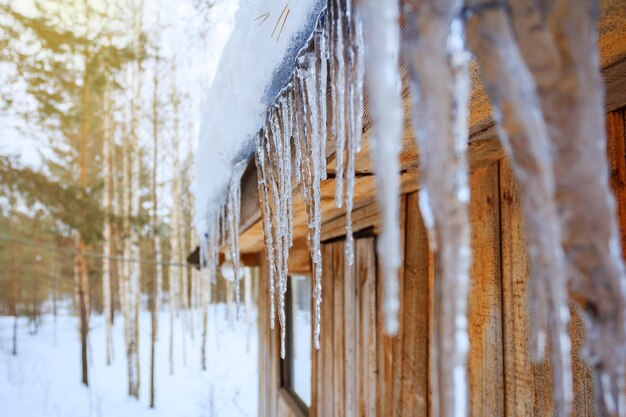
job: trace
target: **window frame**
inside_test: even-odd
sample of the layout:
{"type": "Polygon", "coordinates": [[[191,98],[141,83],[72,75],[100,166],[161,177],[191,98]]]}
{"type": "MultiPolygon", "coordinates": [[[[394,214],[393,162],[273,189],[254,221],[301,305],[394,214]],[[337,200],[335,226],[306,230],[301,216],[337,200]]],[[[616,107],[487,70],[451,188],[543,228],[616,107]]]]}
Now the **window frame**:
{"type": "MultiPolygon", "coordinates": [[[[280,393],[290,406],[300,412],[303,417],[308,417],[310,412],[310,408],[295,391],[293,378],[294,374],[293,365],[294,360],[293,321],[293,285],[292,276],[289,274],[287,283],[288,287],[285,296],[285,315],[286,319],[285,340],[285,359],[280,358],[280,393]]],[[[312,348],[310,362],[312,376],[313,358],[314,350],[312,348]]],[[[303,275],[308,279],[311,279],[310,275],[303,275]]],[[[309,307],[313,307],[309,298],[309,307]]],[[[311,381],[311,390],[312,386],[313,381],[311,381]]]]}

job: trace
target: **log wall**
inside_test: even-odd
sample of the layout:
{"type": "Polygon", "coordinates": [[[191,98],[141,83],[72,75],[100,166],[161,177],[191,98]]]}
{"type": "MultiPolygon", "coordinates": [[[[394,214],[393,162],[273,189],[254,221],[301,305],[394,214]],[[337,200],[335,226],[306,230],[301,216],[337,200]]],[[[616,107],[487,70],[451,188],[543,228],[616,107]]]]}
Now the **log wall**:
{"type": "MultiPolygon", "coordinates": [[[[355,230],[362,230],[356,241],[355,265],[349,266],[344,261],[344,240],[336,238],[323,244],[323,293],[321,350],[312,352],[312,404],[309,416],[432,416],[431,398],[434,381],[430,366],[429,342],[432,330],[433,296],[437,279],[434,258],[428,247],[428,237],[417,205],[417,192],[402,196],[402,213],[404,260],[401,272],[401,332],[395,339],[382,334],[381,311],[381,283],[375,250],[376,216],[356,216],[355,230]]],[[[506,157],[473,171],[470,178],[473,264],[471,293],[468,307],[470,343],[468,362],[468,377],[470,388],[470,412],[472,416],[552,416],[551,371],[548,362],[533,364],[528,353],[529,327],[526,293],[529,273],[518,190],[506,157]]],[[[289,394],[280,388],[279,331],[269,332],[266,269],[260,285],[259,324],[260,417],[306,415],[290,403],[289,394]]],[[[615,191],[621,225],[626,223],[626,121],[624,109],[607,114],[608,151],[612,185],[615,191]]],[[[593,417],[593,388],[590,375],[579,354],[584,340],[584,325],[578,311],[573,307],[570,334],[572,338],[575,399],[573,417],[593,417]]],[[[342,222],[336,219],[328,223],[334,228],[342,222]]],[[[622,244],[626,254],[626,234],[622,233],[622,244]]],[[[375,209],[369,206],[359,210],[370,212],[375,209]]]]}

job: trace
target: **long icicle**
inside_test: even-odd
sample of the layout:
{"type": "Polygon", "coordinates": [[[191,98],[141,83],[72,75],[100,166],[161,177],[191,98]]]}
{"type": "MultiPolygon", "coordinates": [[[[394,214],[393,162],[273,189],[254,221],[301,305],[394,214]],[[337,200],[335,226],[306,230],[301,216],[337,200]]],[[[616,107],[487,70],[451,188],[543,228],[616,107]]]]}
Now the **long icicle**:
{"type": "Polygon", "coordinates": [[[469,192],[466,153],[468,137],[467,114],[469,90],[468,55],[464,48],[463,27],[460,17],[463,4],[462,0],[412,0],[404,7],[408,36],[405,53],[405,59],[409,68],[413,108],[413,121],[420,153],[421,183],[420,208],[431,237],[428,243],[439,250],[438,267],[440,274],[435,299],[435,336],[430,347],[437,361],[433,366],[438,384],[433,387],[433,416],[463,417],[468,415],[468,392],[466,372],[466,363],[469,341],[467,330],[467,301],[471,259],[469,218],[468,214],[469,192]]]}
{"type": "Polygon", "coordinates": [[[307,208],[309,228],[308,238],[310,246],[315,281],[312,295],[314,302],[314,325],[313,338],[315,350],[320,348],[321,318],[322,288],[321,280],[322,268],[321,245],[321,200],[320,187],[325,169],[325,158],[322,159],[320,136],[316,132],[319,119],[317,114],[316,99],[317,90],[315,78],[311,76],[314,72],[315,58],[309,55],[298,57],[296,75],[294,82],[295,94],[297,130],[298,136],[296,145],[299,146],[302,159],[302,190],[307,208]]]}
{"type": "Polygon", "coordinates": [[[609,175],[606,151],[606,134],[604,122],[604,96],[599,64],[596,25],[598,6],[597,1],[587,0],[566,1],[552,0],[540,7],[527,0],[518,2],[509,2],[521,50],[535,78],[553,146],[556,150],[554,160],[557,199],[560,209],[563,245],[568,262],[570,278],[569,287],[571,296],[582,308],[587,326],[587,340],[582,354],[593,370],[598,414],[602,416],[626,416],[626,405],[624,376],[626,356],[626,281],[617,221],[615,201],[609,186],[609,175]],[[542,45],[542,54],[535,54],[536,45],[542,45]]]}
{"type": "Polygon", "coordinates": [[[364,54],[363,23],[358,8],[354,12],[351,6],[351,0],[346,0],[349,30],[347,79],[348,91],[348,115],[347,164],[345,172],[345,178],[346,236],[345,249],[346,261],[349,266],[354,264],[354,243],[352,225],[352,213],[353,207],[356,169],[355,165],[356,153],[360,151],[363,122],[364,78],[364,54]]]}
{"type": "MultiPolygon", "coordinates": [[[[291,141],[295,120],[291,107],[292,100],[289,85],[277,99],[277,103],[268,110],[265,127],[257,139],[255,156],[257,165],[259,194],[264,215],[264,231],[266,250],[269,265],[270,329],[275,327],[275,298],[278,297],[278,317],[281,330],[281,358],[285,356],[286,319],[285,310],[285,299],[287,288],[289,251],[293,243],[292,194],[292,148],[291,141]]],[[[296,168],[306,161],[296,155],[296,168]]],[[[297,178],[302,181],[301,172],[298,172],[297,178]]]]}
{"type": "Polygon", "coordinates": [[[268,261],[268,268],[269,284],[268,288],[270,303],[270,329],[273,330],[275,325],[275,308],[274,285],[276,273],[276,267],[274,247],[274,239],[272,231],[270,205],[270,199],[267,182],[266,166],[266,158],[265,135],[262,131],[257,138],[255,155],[256,161],[258,180],[259,196],[261,200],[261,209],[263,213],[263,230],[265,242],[266,253],[266,257],[268,261]]]}
{"type": "Polygon", "coordinates": [[[468,43],[476,56],[486,88],[493,105],[495,118],[499,127],[499,136],[510,157],[519,184],[531,265],[532,276],[529,286],[529,311],[532,325],[531,346],[536,360],[542,359],[547,335],[549,331],[555,398],[555,415],[562,417],[569,416],[573,397],[571,362],[571,344],[568,332],[569,312],[567,300],[566,268],[563,251],[560,242],[561,234],[555,197],[555,184],[548,132],[533,79],[519,51],[509,19],[503,7],[488,7],[490,0],[470,0],[467,7],[470,12],[468,23],[468,43]]]}
{"type": "Polygon", "coordinates": [[[230,256],[232,260],[235,277],[235,293],[236,311],[237,319],[239,318],[240,302],[240,283],[241,277],[240,268],[239,231],[241,204],[241,179],[247,165],[247,161],[243,160],[235,165],[229,184],[228,199],[226,206],[228,226],[228,236],[230,256]]]}
{"type": "Polygon", "coordinates": [[[331,40],[333,46],[331,49],[334,53],[330,62],[331,72],[331,76],[330,81],[334,87],[333,105],[333,116],[334,130],[336,134],[336,173],[335,171],[336,182],[335,203],[337,207],[342,207],[343,203],[343,192],[344,162],[346,142],[346,61],[345,56],[346,42],[344,6],[345,2],[341,0],[329,1],[334,14],[334,18],[330,23],[334,28],[331,40]]]}
{"type": "Polygon", "coordinates": [[[396,335],[399,329],[399,295],[398,272],[401,260],[400,226],[399,222],[400,208],[399,154],[401,147],[403,124],[403,111],[401,95],[401,83],[398,60],[400,43],[399,8],[397,0],[365,0],[361,3],[366,50],[365,49],[366,80],[372,106],[373,132],[370,147],[376,174],[377,190],[377,199],[382,215],[382,231],[378,241],[378,253],[383,267],[383,316],[385,332],[390,335],[396,335]]]}

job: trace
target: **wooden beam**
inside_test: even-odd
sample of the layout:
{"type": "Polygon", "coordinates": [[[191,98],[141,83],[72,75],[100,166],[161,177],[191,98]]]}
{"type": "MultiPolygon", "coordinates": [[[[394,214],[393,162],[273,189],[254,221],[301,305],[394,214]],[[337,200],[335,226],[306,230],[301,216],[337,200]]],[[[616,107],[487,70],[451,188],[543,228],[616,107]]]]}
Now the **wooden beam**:
{"type": "Polygon", "coordinates": [[[469,294],[467,311],[470,346],[468,354],[468,378],[470,395],[470,416],[505,416],[503,361],[502,334],[502,311],[500,244],[499,163],[497,162],[476,172],[470,177],[471,197],[469,208],[472,236],[471,244],[472,248],[471,289],[469,294]]]}
{"type": "Polygon", "coordinates": [[[245,170],[241,180],[241,203],[240,232],[244,232],[261,220],[261,213],[260,202],[258,194],[258,184],[256,163],[255,162],[254,157],[252,157],[245,170]]]}
{"type": "Polygon", "coordinates": [[[311,261],[310,252],[306,238],[299,238],[294,241],[289,253],[288,266],[289,273],[304,274],[309,274],[311,271],[311,261]]]}
{"type": "MultiPolygon", "coordinates": [[[[240,260],[243,265],[251,267],[260,265],[259,252],[242,252],[240,255],[240,260]]],[[[194,251],[187,257],[187,262],[189,266],[194,267],[200,269],[199,251],[199,247],[196,247],[194,251]]],[[[219,262],[221,265],[225,259],[225,255],[222,253],[220,253],[219,262]]]]}

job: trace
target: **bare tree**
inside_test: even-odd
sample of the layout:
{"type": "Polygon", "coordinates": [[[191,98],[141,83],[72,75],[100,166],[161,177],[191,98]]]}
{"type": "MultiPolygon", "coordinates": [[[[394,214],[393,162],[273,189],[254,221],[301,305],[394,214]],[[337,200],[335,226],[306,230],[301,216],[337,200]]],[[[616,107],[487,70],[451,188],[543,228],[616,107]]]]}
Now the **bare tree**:
{"type": "Polygon", "coordinates": [[[102,288],[105,322],[105,326],[106,362],[109,366],[113,358],[112,319],[111,275],[111,243],[112,227],[110,218],[111,210],[111,129],[111,117],[110,98],[108,92],[106,92],[104,106],[104,126],[103,149],[103,163],[104,167],[103,171],[104,183],[103,199],[104,213],[105,211],[103,230],[103,254],[102,277],[102,288]]]}

